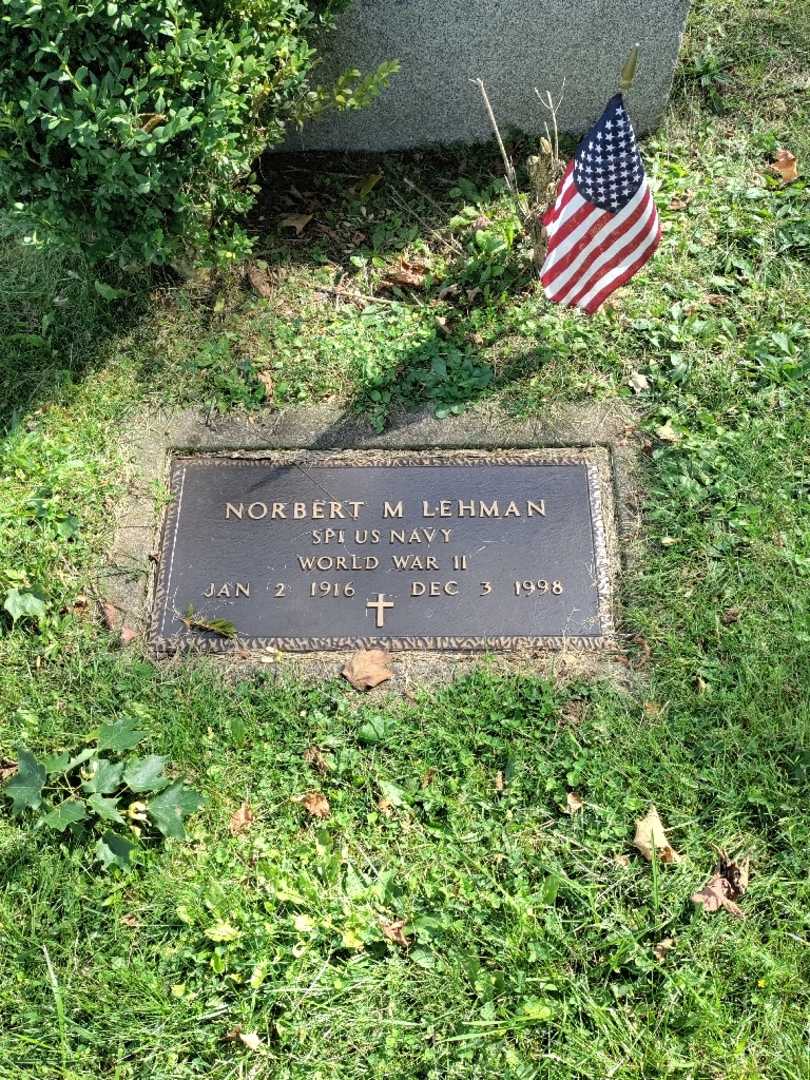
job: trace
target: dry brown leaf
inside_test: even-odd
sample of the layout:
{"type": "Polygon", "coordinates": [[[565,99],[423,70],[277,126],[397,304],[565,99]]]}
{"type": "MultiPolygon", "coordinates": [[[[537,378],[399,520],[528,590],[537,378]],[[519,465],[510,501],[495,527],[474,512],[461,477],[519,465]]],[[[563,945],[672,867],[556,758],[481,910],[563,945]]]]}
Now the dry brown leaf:
{"type": "Polygon", "coordinates": [[[102,602],[102,608],[103,620],[107,628],[112,631],[117,631],[122,622],[122,614],[119,608],[113,604],[108,602],[102,602]]]}
{"type": "Polygon", "coordinates": [[[128,913],[120,916],[120,922],[121,924],[130,928],[135,928],[140,925],[137,917],[134,914],[128,913]]]}
{"type": "Polygon", "coordinates": [[[723,625],[728,626],[733,624],[739,621],[741,614],[740,608],[732,607],[725,610],[721,616],[721,621],[723,625]]]}
{"type": "Polygon", "coordinates": [[[789,150],[782,148],[777,151],[774,163],[770,167],[771,171],[779,175],[785,184],[791,183],[799,178],[796,156],[789,150]]]}
{"type": "Polygon", "coordinates": [[[503,772],[499,770],[496,774],[495,779],[495,790],[498,792],[502,792],[505,787],[505,781],[503,772]]]}
{"type": "Polygon", "coordinates": [[[121,643],[125,646],[130,644],[137,639],[139,635],[137,631],[126,625],[121,627],[120,637],[121,643]]]}
{"type": "Polygon", "coordinates": [[[661,714],[662,710],[662,707],[659,703],[651,701],[645,701],[642,706],[644,713],[649,717],[654,718],[661,714]]]}
{"type": "Polygon", "coordinates": [[[232,835],[236,836],[246,831],[251,827],[255,820],[254,814],[249,804],[245,801],[236,812],[231,817],[229,823],[229,830],[232,835]]]}
{"type": "Polygon", "coordinates": [[[671,422],[667,421],[666,423],[658,427],[655,432],[656,435],[660,440],[672,443],[678,442],[682,436],[673,428],[671,422]]]}
{"type": "Polygon", "coordinates": [[[391,661],[391,655],[384,649],[358,650],[343,669],[341,673],[357,690],[369,690],[393,677],[394,673],[388,666],[391,661]]]}
{"type": "Polygon", "coordinates": [[[656,958],[659,962],[663,962],[666,958],[667,954],[674,948],[675,942],[674,938],[669,937],[664,939],[653,947],[653,952],[656,958]]]}
{"type": "Polygon", "coordinates": [[[258,1034],[254,1032],[245,1032],[239,1031],[238,1036],[239,1040],[250,1050],[254,1052],[260,1049],[261,1044],[261,1040],[258,1034]]]}
{"type": "Polygon", "coordinates": [[[635,371],[630,374],[628,382],[634,393],[639,394],[650,389],[650,385],[648,379],[644,374],[635,371]]]}
{"type": "Polygon", "coordinates": [[[383,935],[389,940],[404,948],[408,948],[410,943],[404,932],[405,920],[396,920],[390,921],[381,919],[380,924],[383,935]]]}
{"type": "Polygon", "coordinates": [[[327,773],[330,768],[329,763],[319,748],[312,746],[305,751],[303,756],[304,762],[322,774],[327,773]]]}
{"type": "Polygon", "coordinates": [[[326,797],[321,792],[313,791],[299,797],[297,801],[300,801],[311,816],[317,818],[323,819],[329,817],[331,811],[329,803],[326,797]]]}
{"type": "Polygon", "coordinates": [[[696,905],[701,906],[706,913],[714,913],[722,908],[735,917],[743,919],[745,915],[741,909],[731,898],[732,886],[726,877],[718,873],[707,882],[703,889],[692,895],[691,899],[696,905]]]}
{"type": "Polygon", "coordinates": [[[378,801],[377,804],[378,809],[387,817],[391,816],[392,812],[392,807],[393,805],[390,800],[382,796],[378,801]]]}
{"type": "Polygon", "coordinates": [[[630,858],[626,854],[620,853],[615,855],[613,861],[619,866],[623,868],[629,867],[630,863],[630,858]]]}
{"type": "Polygon", "coordinates": [[[384,285],[410,288],[421,288],[424,284],[426,273],[423,264],[403,262],[398,266],[393,268],[387,272],[383,281],[384,285]]]}
{"type": "Polygon", "coordinates": [[[17,762],[10,759],[1,758],[0,761],[0,783],[4,783],[16,774],[18,767],[17,762]]]}
{"type": "Polygon", "coordinates": [[[694,193],[691,189],[679,196],[675,196],[670,200],[669,207],[671,210],[678,211],[682,210],[688,207],[689,204],[694,196],[694,193]]]}
{"type": "Polygon", "coordinates": [[[296,236],[300,236],[308,224],[313,219],[313,214],[288,214],[280,219],[279,224],[280,228],[291,228],[295,230],[296,236]]]}
{"type": "Polygon", "coordinates": [[[72,604],[69,609],[72,613],[83,617],[89,610],[89,599],[84,595],[81,594],[76,596],[72,604]]]}
{"type": "Polygon", "coordinates": [[[565,812],[572,816],[581,811],[584,806],[583,800],[574,792],[568,792],[566,796],[566,801],[567,807],[565,812]]]}
{"type": "Polygon", "coordinates": [[[645,817],[637,821],[634,846],[651,862],[654,856],[660,861],[667,864],[680,862],[682,858],[671,846],[656,808],[653,804],[645,817]]]}
{"type": "Polygon", "coordinates": [[[730,302],[729,298],[723,294],[715,293],[710,293],[706,295],[705,300],[710,304],[714,306],[725,306],[730,302]]]}
{"type": "Polygon", "coordinates": [[[270,298],[273,294],[273,288],[271,278],[267,268],[254,263],[252,263],[248,266],[247,275],[250,284],[258,295],[264,298],[270,298]]]}
{"type": "Polygon", "coordinates": [[[260,371],[256,373],[256,378],[263,387],[267,398],[272,400],[274,393],[274,379],[271,373],[267,371],[260,371]]]}
{"type": "Polygon", "coordinates": [[[430,786],[434,779],[436,774],[436,768],[431,767],[426,770],[421,779],[421,788],[424,789],[430,786]]]}

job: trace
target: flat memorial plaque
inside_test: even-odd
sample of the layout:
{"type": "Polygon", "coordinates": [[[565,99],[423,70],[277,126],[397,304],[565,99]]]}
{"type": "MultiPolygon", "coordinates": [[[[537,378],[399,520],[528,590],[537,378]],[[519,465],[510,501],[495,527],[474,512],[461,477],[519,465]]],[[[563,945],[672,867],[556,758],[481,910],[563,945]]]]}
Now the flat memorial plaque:
{"type": "Polygon", "coordinates": [[[166,513],[153,609],[152,640],[159,653],[192,647],[212,651],[269,647],[302,652],[383,645],[391,649],[504,650],[524,647],[597,649],[609,643],[612,632],[609,564],[602,494],[607,490],[606,461],[597,451],[509,451],[505,452],[341,453],[272,452],[263,456],[205,455],[174,457],[171,470],[172,501],[166,513]],[[236,627],[236,642],[199,626],[218,618],[236,627]]]}

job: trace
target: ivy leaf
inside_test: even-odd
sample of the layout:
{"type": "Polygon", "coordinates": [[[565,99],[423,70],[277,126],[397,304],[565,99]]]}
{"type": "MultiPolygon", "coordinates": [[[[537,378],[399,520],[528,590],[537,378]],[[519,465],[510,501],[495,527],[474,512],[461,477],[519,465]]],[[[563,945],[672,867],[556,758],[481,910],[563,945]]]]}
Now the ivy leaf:
{"type": "Polygon", "coordinates": [[[15,623],[23,617],[38,619],[44,615],[46,611],[45,597],[41,590],[34,588],[24,591],[13,588],[7,594],[3,607],[15,623]]]}
{"type": "Polygon", "coordinates": [[[38,826],[51,828],[62,833],[67,827],[86,818],[87,812],[84,802],[78,799],[67,799],[52,810],[38,822],[38,826]]]}
{"type": "Polygon", "coordinates": [[[185,832],[183,822],[184,817],[200,808],[203,804],[203,799],[195,790],[187,786],[181,781],[176,781],[148,802],[148,812],[153,823],[165,837],[185,839],[185,832]]]}
{"type": "Polygon", "coordinates": [[[41,794],[46,778],[46,770],[44,766],[37,762],[31,753],[23,748],[18,748],[18,771],[8,784],[5,790],[7,795],[12,799],[13,804],[12,813],[19,814],[26,808],[36,809],[40,807],[42,801],[41,794]]]}
{"type": "Polygon", "coordinates": [[[48,775],[64,773],[67,769],[70,759],[67,753],[49,755],[44,758],[42,763],[48,775]]]}
{"type": "Polygon", "coordinates": [[[122,751],[131,749],[139,743],[145,736],[145,732],[138,730],[136,721],[126,716],[109,724],[102,724],[97,745],[98,751],[107,750],[122,751]]]}
{"type": "Polygon", "coordinates": [[[133,760],[127,767],[123,774],[123,780],[132,791],[137,793],[148,792],[157,792],[168,786],[170,780],[162,774],[167,758],[157,755],[151,755],[146,757],[133,760]]]}
{"type": "Polygon", "coordinates": [[[111,831],[107,831],[101,839],[97,842],[95,851],[97,857],[106,869],[114,865],[126,870],[130,865],[130,854],[134,847],[133,843],[125,838],[111,831]]]}
{"type": "Polygon", "coordinates": [[[93,768],[93,775],[81,785],[83,790],[89,793],[108,794],[118,788],[121,784],[122,773],[124,768],[123,763],[115,763],[103,758],[97,758],[92,762],[93,768]]]}
{"type": "Polygon", "coordinates": [[[125,824],[124,820],[117,808],[118,798],[106,798],[98,793],[94,793],[87,799],[87,805],[98,817],[104,821],[125,824]]]}

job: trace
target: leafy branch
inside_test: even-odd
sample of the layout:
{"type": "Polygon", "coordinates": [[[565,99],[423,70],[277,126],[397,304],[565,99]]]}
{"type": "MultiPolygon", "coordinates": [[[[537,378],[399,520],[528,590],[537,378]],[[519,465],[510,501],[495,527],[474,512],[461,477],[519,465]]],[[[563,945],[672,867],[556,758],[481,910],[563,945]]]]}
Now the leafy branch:
{"type": "Polygon", "coordinates": [[[203,804],[200,794],[181,780],[174,780],[164,774],[167,758],[157,755],[141,757],[128,754],[145,736],[132,719],[123,718],[101,727],[96,743],[72,756],[66,753],[45,757],[40,761],[25,747],[18,748],[17,768],[2,793],[12,801],[12,815],[27,818],[36,830],[47,829],[57,833],[96,839],[95,856],[104,866],[129,867],[132,852],[140,840],[160,835],[165,838],[185,839],[184,819],[203,804]]]}

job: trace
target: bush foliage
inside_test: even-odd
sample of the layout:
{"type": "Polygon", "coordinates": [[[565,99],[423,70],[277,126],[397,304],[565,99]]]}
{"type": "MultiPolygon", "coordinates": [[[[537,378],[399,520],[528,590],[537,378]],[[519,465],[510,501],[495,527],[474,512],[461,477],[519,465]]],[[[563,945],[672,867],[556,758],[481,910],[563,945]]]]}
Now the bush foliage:
{"type": "Polygon", "coordinates": [[[33,241],[53,242],[82,251],[94,261],[112,260],[123,266],[174,261],[191,256],[219,266],[246,255],[251,245],[240,223],[256,192],[253,163],[266,148],[281,141],[287,124],[300,123],[329,105],[345,108],[361,107],[380,89],[396,66],[388,63],[368,77],[349,71],[328,91],[310,84],[317,57],[313,37],[329,26],[344,0],[92,0],[61,0],[57,3],[5,0],[0,17],[0,194],[33,241]]]}

